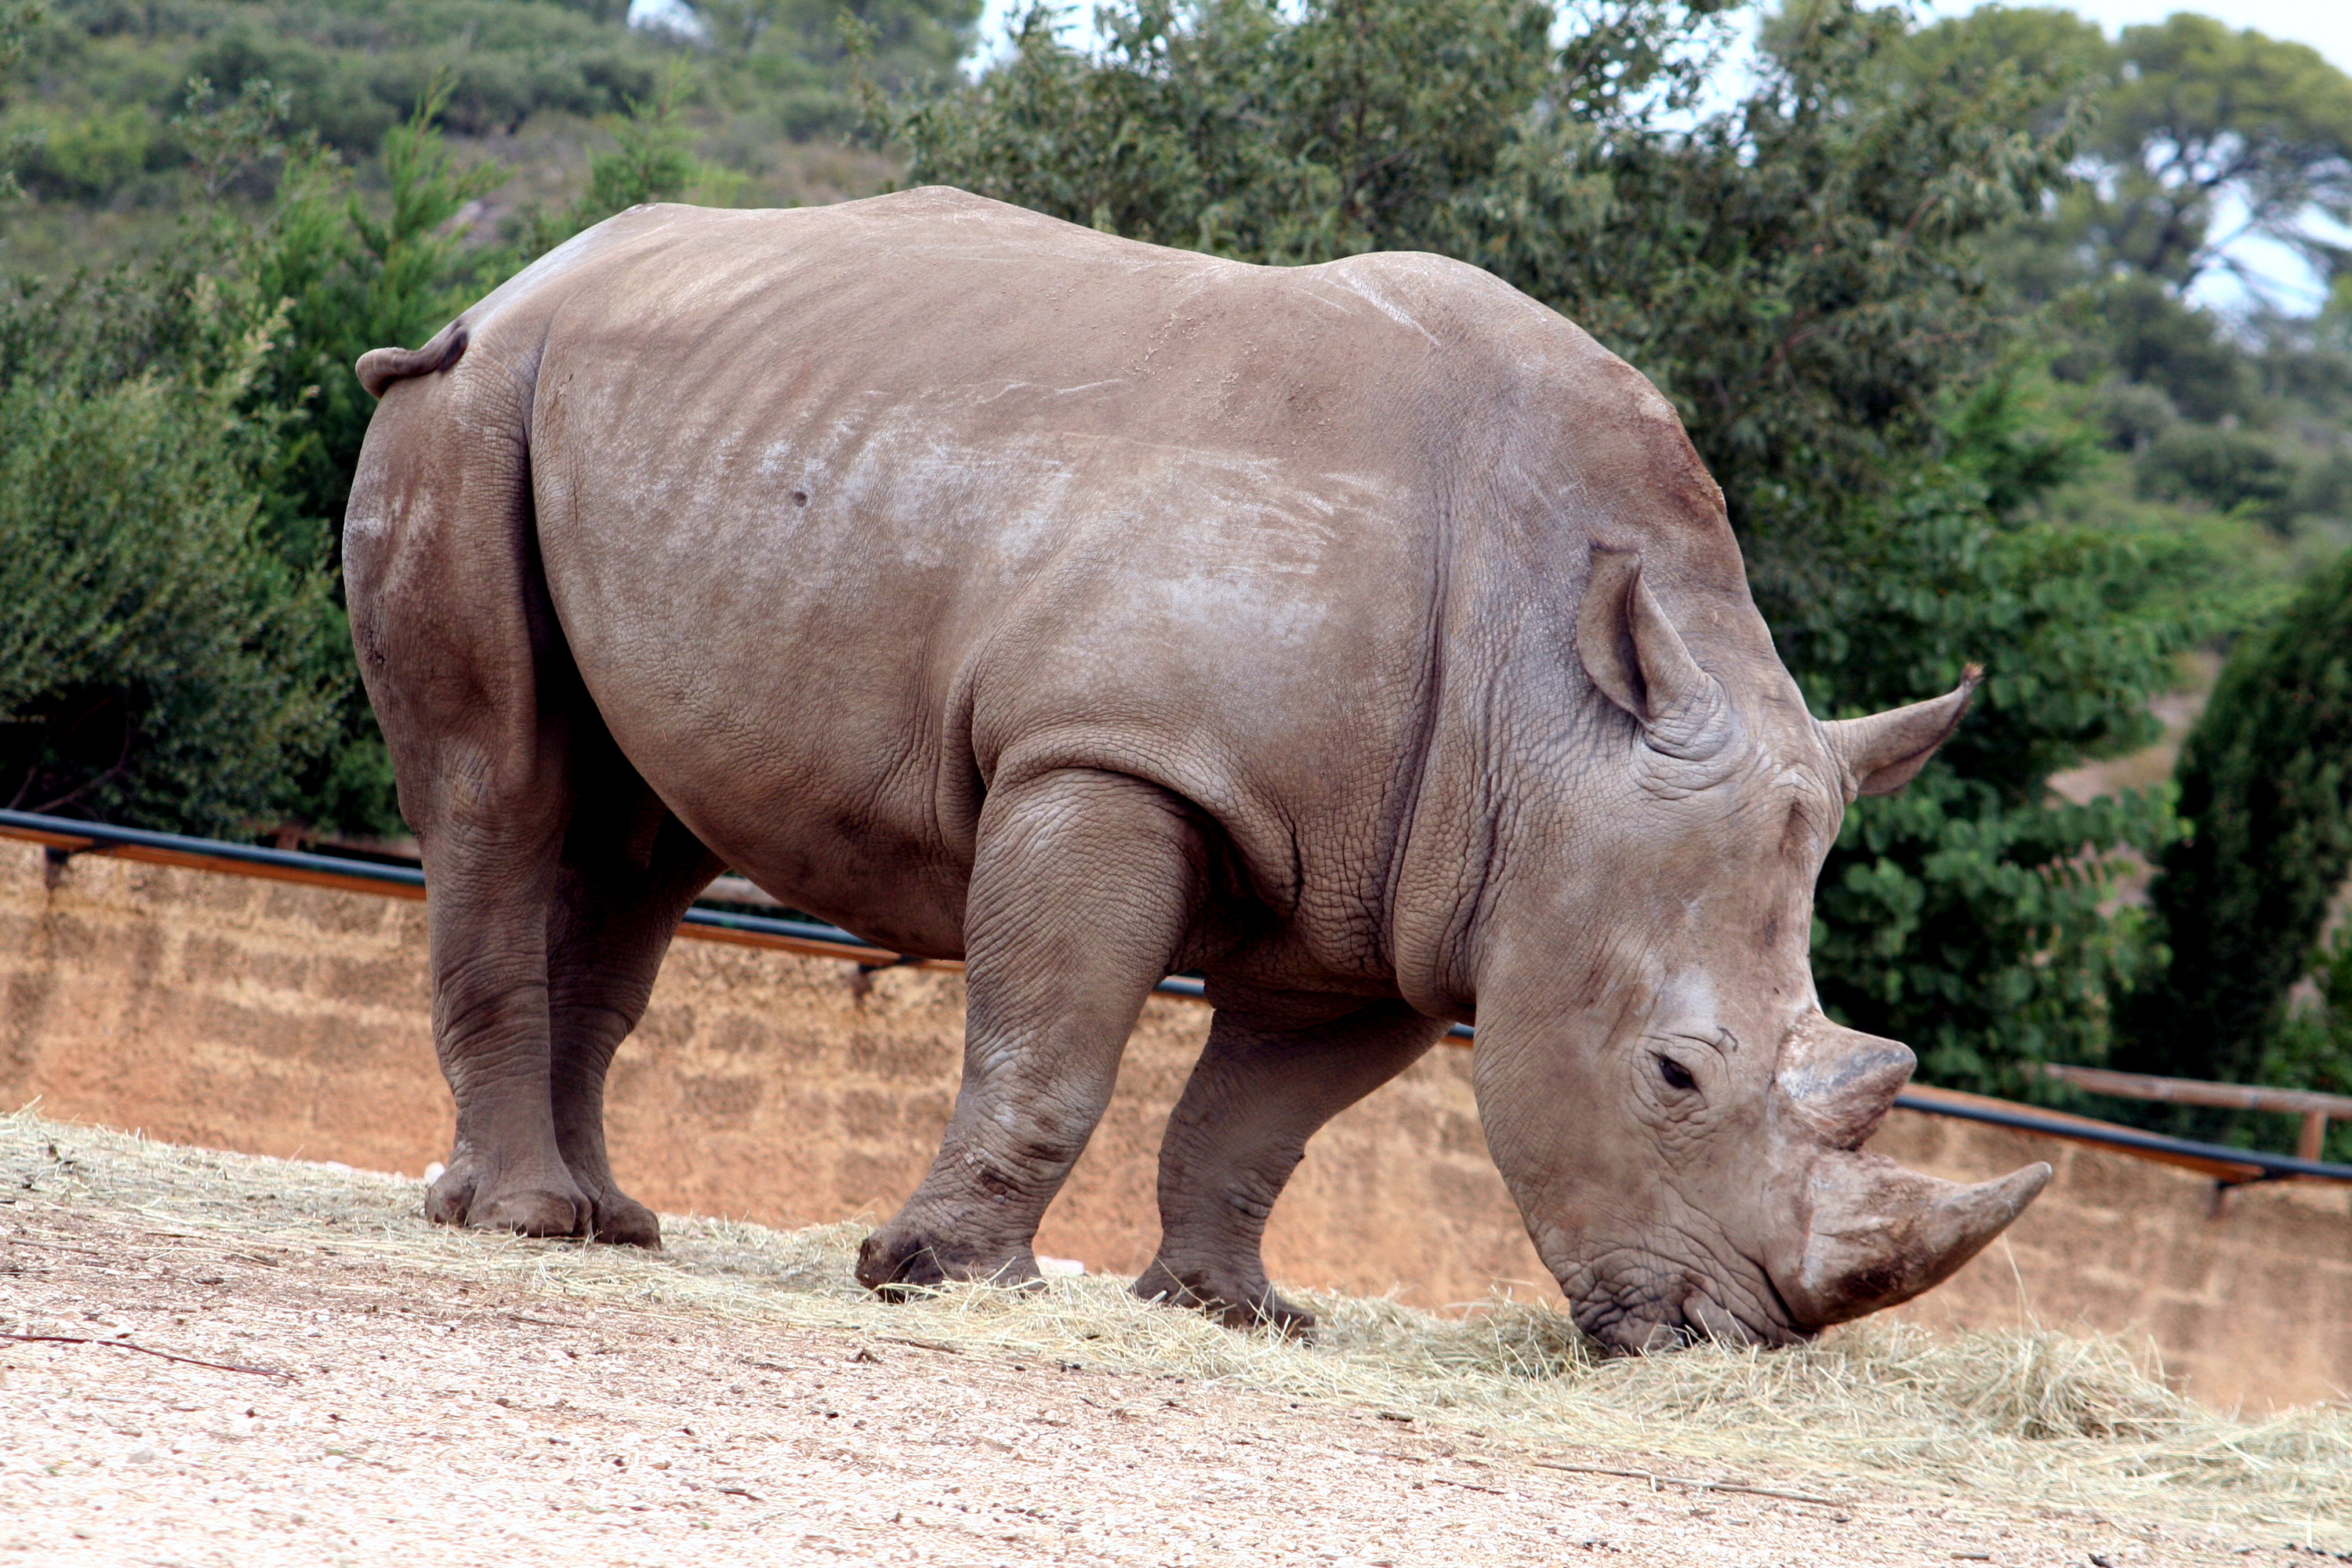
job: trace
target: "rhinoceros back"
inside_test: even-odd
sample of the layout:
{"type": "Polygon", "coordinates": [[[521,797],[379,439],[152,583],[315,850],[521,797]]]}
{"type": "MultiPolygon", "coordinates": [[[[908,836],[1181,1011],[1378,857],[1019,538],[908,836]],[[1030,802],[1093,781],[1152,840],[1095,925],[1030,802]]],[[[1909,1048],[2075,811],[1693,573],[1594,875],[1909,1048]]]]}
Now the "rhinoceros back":
{"type": "Polygon", "coordinates": [[[567,244],[467,312],[448,333],[384,372],[446,372],[513,399],[528,458],[533,544],[572,659],[620,749],[703,841],[784,898],[846,921],[882,902],[952,941],[979,810],[1006,769],[1098,768],[1150,778],[1216,819],[1270,901],[1371,908],[1387,835],[1415,789],[1454,588],[1503,514],[1584,541],[1585,523],[1560,513],[1558,447],[1578,422],[1562,374],[1619,364],[1570,324],[1479,271],[1433,256],[1371,256],[1310,268],[1265,268],[1122,240],[957,192],[934,190],[789,213],[637,208],[567,244]]]}

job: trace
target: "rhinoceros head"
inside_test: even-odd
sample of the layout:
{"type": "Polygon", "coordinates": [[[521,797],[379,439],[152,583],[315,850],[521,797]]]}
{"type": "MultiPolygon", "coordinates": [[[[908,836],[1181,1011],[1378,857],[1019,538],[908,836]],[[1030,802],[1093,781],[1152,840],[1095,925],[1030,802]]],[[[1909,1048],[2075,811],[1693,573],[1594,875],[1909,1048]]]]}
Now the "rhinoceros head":
{"type": "Polygon", "coordinates": [[[1658,1349],[1698,1338],[1781,1344],[1906,1299],[1948,1277],[2022,1210],[2050,1176],[2044,1164],[1973,1187],[1921,1176],[1861,1150],[1914,1068],[1908,1047],[1832,1023],[1819,1006],[1808,963],[1812,888],[1851,798],[1904,786],[1959,722],[1976,677],[1946,696],[1873,717],[1825,723],[1812,719],[1748,605],[1694,616],[1713,630],[1686,641],[1630,552],[1597,551],[1577,626],[1577,656],[1598,695],[1587,717],[1597,731],[1543,828],[1542,876],[1521,879],[1511,918],[1489,921],[1475,1072],[1489,1145],[1583,1329],[1620,1350],[1658,1349]]]}

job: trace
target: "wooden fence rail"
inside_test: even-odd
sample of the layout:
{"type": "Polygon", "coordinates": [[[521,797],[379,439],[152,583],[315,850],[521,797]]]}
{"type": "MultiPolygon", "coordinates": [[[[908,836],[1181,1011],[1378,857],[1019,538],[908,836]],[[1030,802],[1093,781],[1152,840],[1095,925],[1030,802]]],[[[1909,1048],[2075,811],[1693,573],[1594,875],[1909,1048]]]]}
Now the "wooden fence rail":
{"type": "Polygon", "coordinates": [[[2352,1121],[2352,1096],[2160,1077],[2105,1069],[2052,1064],[2044,1068],[2047,1076],[2087,1091],[2123,1098],[2223,1109],[2248,1110],[2300,1115],[2303,1119],[2296,1157],[2313,1162],[2321,1159],[2329,1120],[2352,1121]]]}

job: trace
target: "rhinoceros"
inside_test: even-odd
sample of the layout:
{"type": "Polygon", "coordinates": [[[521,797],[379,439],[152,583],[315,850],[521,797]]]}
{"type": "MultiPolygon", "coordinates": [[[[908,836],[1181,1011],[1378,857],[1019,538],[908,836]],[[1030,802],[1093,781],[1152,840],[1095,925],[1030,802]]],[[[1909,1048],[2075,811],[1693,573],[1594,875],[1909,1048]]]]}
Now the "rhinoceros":
{"type": "Polygon", "coordinates": [[[1474,1086],[1490,1152],[1583,1331],[1626,1351],[1716,1339],[1778,1345],[1916,1295],[1956,1270],[2041,1190],[2046,1164],[1964,1187],[1860,1152],[1915,1065],[1909,1049],[1826,1018],[1809,972],[1810,892],[1850,801],[1906,784],[1960,721],[1970,687],[1877,716],[1823,723],[1811,715],[1752,602],[1721,494],[1654,387],[1568,321],[1469,265],[1404,252],[1274,268],[1141,244],[936,187],[803,211],[636,207],[576,237],[485,298],[419,350],[375,350],[357,368],[377,397],[343,534],[353,638],[427,871],[436,1046],[457,1107],[455,1149],[426,1210],[449,1224],[656,1246],[656,1216],[617,1187],[603,1143],[602,1085],[685,908],[723,868],[892,952],[967,963],[970,1015],[961,1083],[937,1162],[856,1264],[870,1289],[1036,1278],[1032,1237],[1099,1117],[1144,997],[1171,971],[1203,973],[1214,1017],[1160,1153],[1161,1244],[1135,1289],[1242,1324],[1312,1325],[1269,1284],[1260,1250],[1269,1210],[1315,1131],[1475,1016],[1474,1086]]]}

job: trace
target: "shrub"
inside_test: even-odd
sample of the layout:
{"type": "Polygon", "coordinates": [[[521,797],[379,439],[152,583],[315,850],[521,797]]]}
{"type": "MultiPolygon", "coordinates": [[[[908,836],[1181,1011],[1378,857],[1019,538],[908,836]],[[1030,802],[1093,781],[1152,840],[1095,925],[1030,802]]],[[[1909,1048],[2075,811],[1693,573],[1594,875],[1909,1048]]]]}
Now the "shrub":
{"type": "Polygon", "coordinates": [[[66,290],[18,292],[0,303],[0,600],[10,611],[0,622],[0,798],[13,808],[131,820],[197,831],[230,830],[283,808],[300,764],[321,747],[333,718],[332,652],[341,636],[321,559],[287,559],[268,541],[255,464],[268,436],[237,412],[268,343],[259,331],[226,342],[207,341],[207,318],[220,313],[217,293],[187,273],[150,292],[121,274],[66,290]]]}
{"type": "Polygon", "coordinates": [[[2204,426],[2185,426],[2169,431],[2154,441],[2137,465],[2137,487],[2142,495],[2156,500],[2200,501],[2220,511],[2238,513],[2283,532],[2294,513],[2302,479],[2297,466],[2282,457],[2271,442],[2251,433],[2204,426]]]}

